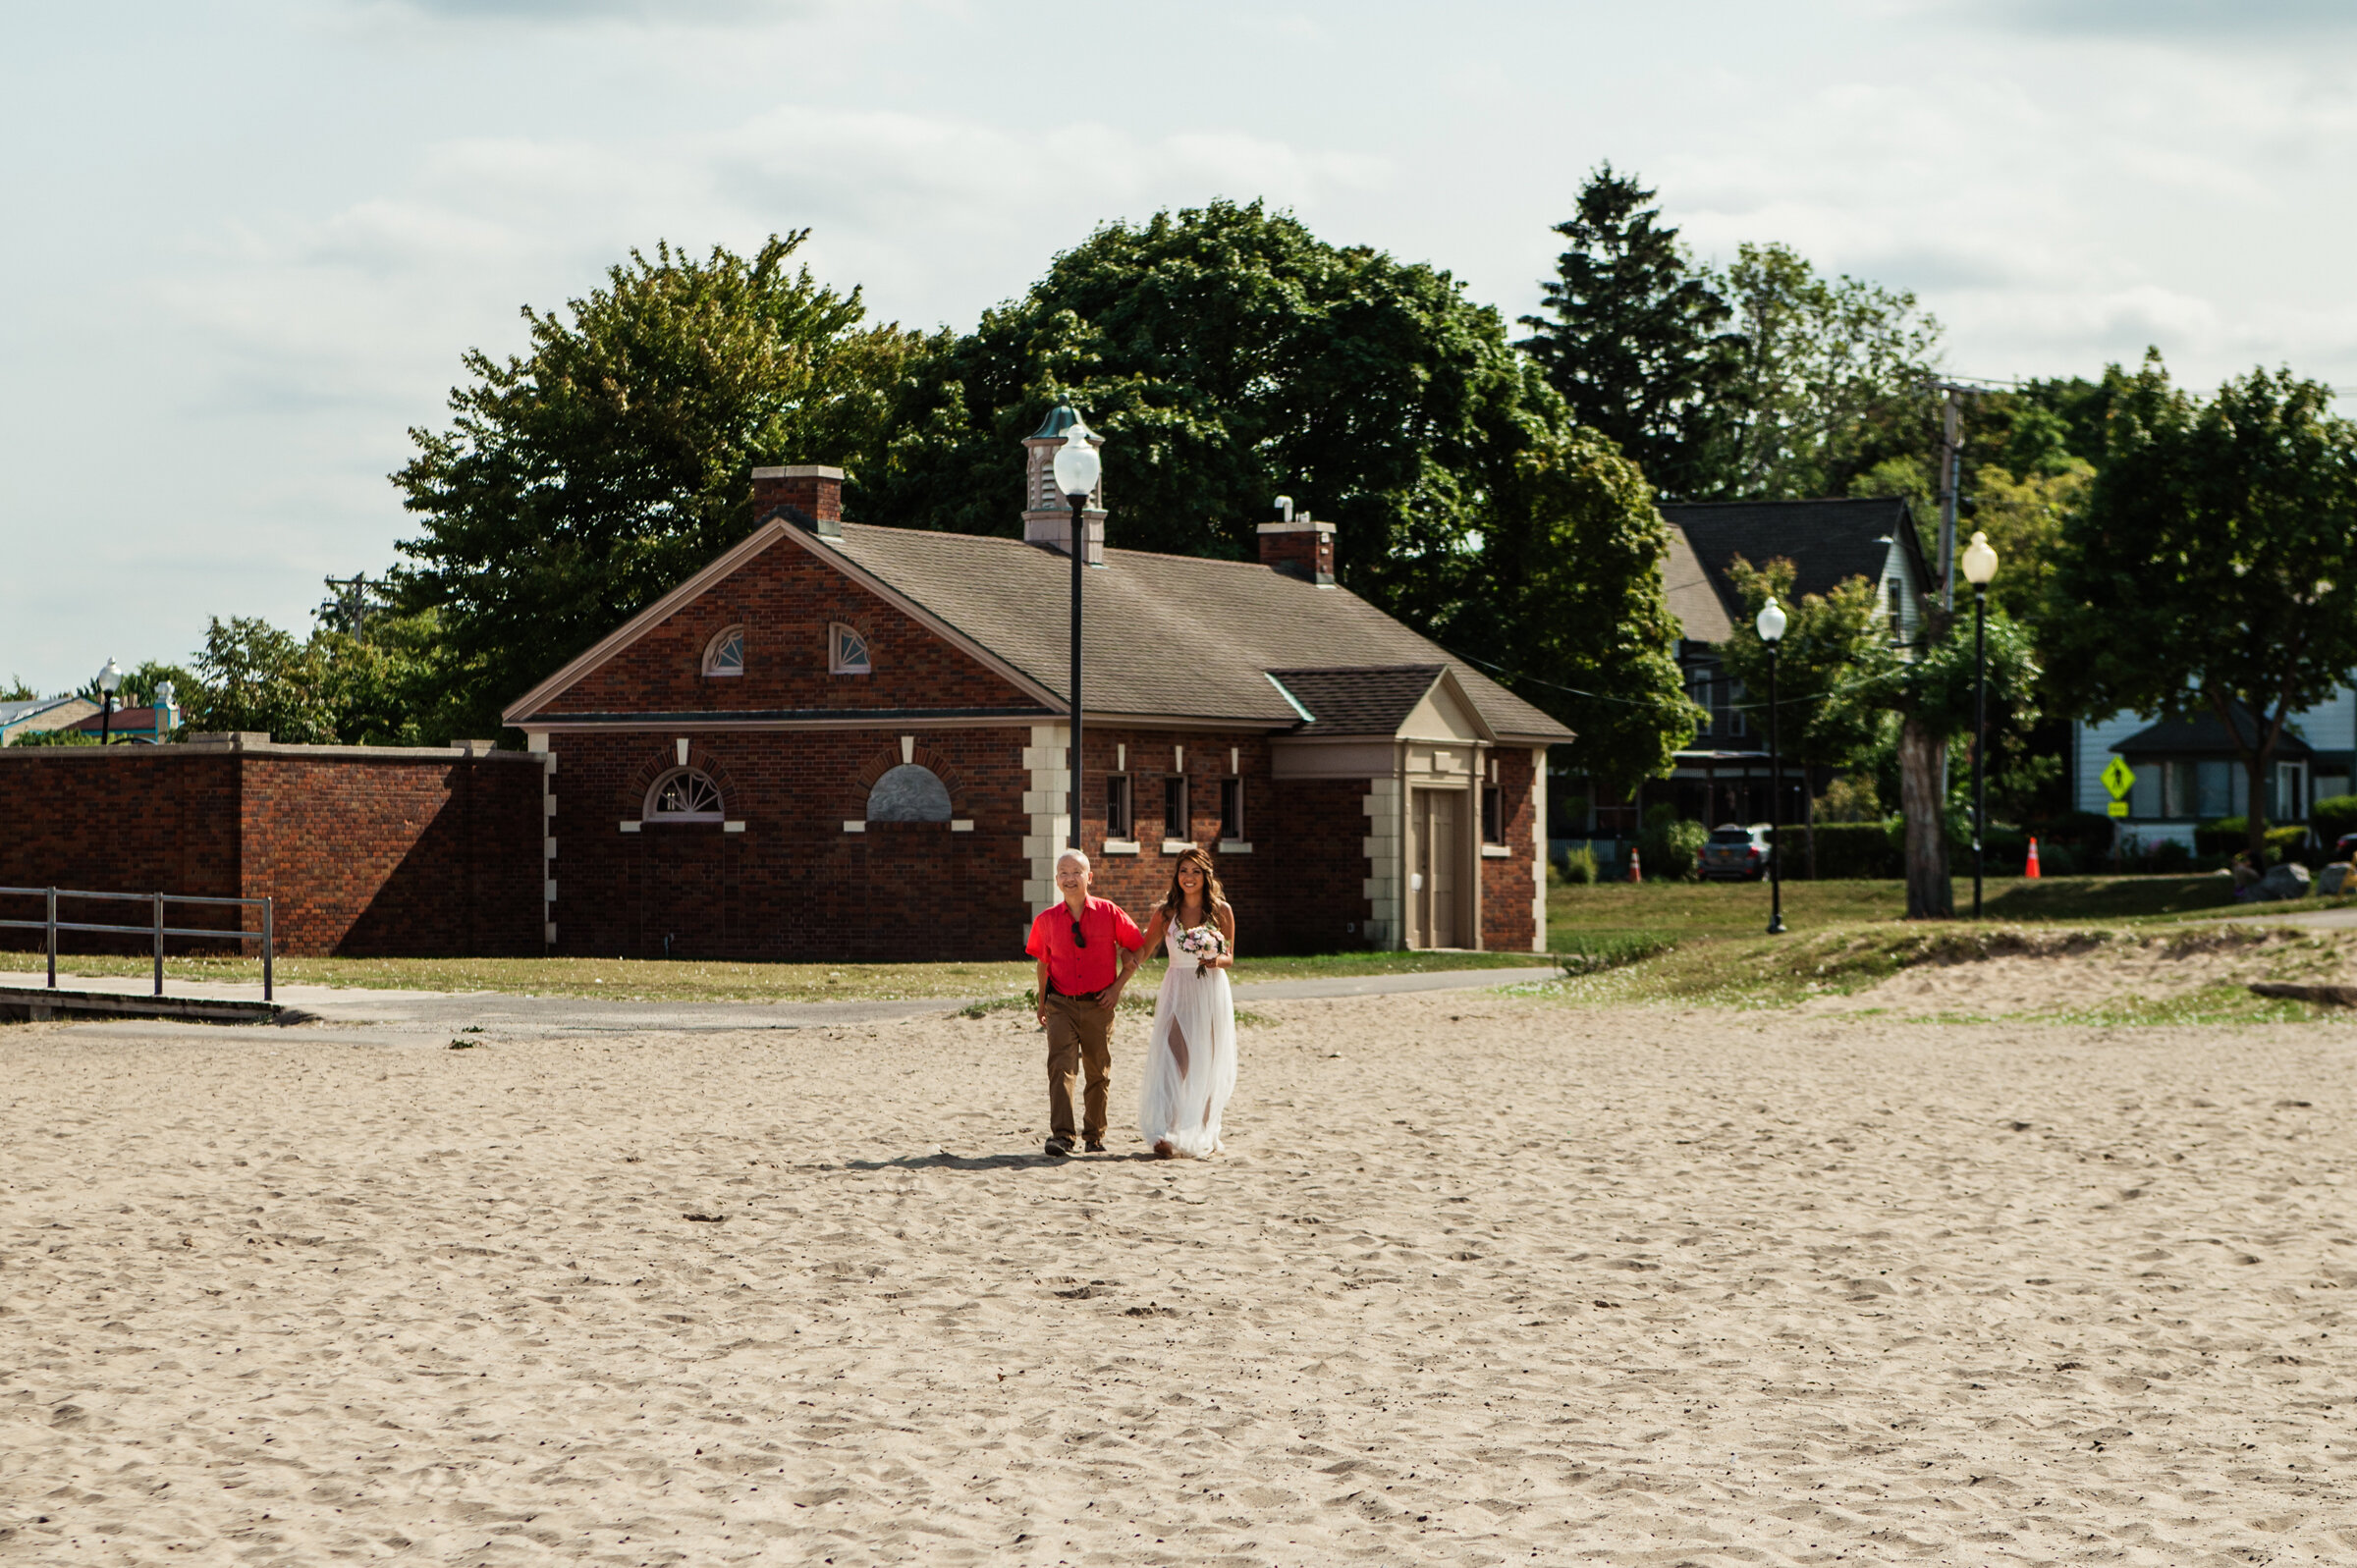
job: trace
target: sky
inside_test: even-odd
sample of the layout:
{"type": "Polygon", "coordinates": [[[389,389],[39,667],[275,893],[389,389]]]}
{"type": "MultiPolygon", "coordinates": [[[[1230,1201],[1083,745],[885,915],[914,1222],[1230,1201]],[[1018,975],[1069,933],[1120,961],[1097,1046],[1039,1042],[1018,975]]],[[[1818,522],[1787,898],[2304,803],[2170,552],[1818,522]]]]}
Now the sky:
{"type": "Polygon", "coordinates": [[[803,255],[825,283],[859,288],[876,319],[965,328],[1100,224],[1225,196],[1289,207],[1320,237],[1441,266],[1510,317],[1534,310],[1580,183],[1602,161],[1643,177],[1700,258],[1727,260],[1742,242],[1785,242],[1824,269],[1913,292],[1946,325],[1946,370],[1989,378],[2090,374],[2157,346],[2190,386],[2279,363],[2356,395],[2357,7],[2340,0],[1804,0],[1638,6],[1555,0],[1024,6],[978,0],[96,0],[78,6],[9,5],[0,75],[0,676],[62,691],[109,659],[187,661],[212,617],[259,616],[303,634],[328,573],[382,572],[411,529],[388,475],[408,459],[411,428],[441,426],[466,350],[520,351],[521,306],[560,307],[636,245],[754,248],[768,233],[810,229],[803,255]]]}

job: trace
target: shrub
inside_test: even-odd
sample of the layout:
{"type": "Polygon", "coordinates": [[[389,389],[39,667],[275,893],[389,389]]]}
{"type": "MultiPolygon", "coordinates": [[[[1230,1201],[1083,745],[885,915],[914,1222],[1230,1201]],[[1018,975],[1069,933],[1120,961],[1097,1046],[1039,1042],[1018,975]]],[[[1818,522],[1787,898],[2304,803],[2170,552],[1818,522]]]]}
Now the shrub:
{"type": "MultiPolygon", "coordinates": [[[[2245,816],[2222,818],[2207,827],[2197,827],[2195,832],[2196,849],[2204,852],[2231,855],[2244,851],[2247,838],[2248,821],[2245,816]]],[[[2266,833],[2267,862],[2271,865],[2280,862],[2304,843],[2308,833],[2306,826],[2295,824],[2269,828],[2266,833]]]]}
{"type": "Polygon", "coordinates": [[[1571,848],[1566,852],[1562,867],[1563,879],[1566,883],[1577,885],[1593,885],[1601,881],[1602,871],[1592,845],[1582,843],[1571,848]]]}
{"type": "Polygon", "coordinates": [[[1815,813],[1820,825],[1828,822],[1848,824],[1880,823],[1885,816],[1875,781],[1870,775],[1852,778],[1836,778],[1815,804],[1815,813]]]}
{"type": "Polygon", "coordinates": [[[2318,800],[2312,808],[2309,821],[2329,850],[2341,837],[2357,831],[2357,794],[2345,794],[2318,800]]]}
{"type": "Polygon", "coordinates": [[[1693,880],[1697,874],[1697,857],[1710,832],[1701,823],[1679,819],[1675,807],[1665,803],[1649,808],[1637,842],[1647,878],[1661,880],[1693,880]]]}

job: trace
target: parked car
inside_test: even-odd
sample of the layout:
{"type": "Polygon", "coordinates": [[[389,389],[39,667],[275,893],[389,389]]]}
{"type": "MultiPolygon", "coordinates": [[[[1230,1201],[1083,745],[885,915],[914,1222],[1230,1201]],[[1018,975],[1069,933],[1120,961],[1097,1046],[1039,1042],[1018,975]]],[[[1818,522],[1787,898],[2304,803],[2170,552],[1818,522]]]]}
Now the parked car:
{"type": "Polygon", "coordinates": [[[1773,851],[1767,827],[1725,824],[1713,830],[1698,856],[1698,871],[1703,878],[1713,880],[1756,880],[1766,875],[1773,851]]]}

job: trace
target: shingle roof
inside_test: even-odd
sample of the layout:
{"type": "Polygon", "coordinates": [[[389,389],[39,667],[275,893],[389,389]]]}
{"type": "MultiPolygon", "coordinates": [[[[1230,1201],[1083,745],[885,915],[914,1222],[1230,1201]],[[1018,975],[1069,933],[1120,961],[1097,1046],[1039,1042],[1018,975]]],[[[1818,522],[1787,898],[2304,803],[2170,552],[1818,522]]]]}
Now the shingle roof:
{"type": "MultiPolygon", "coordinates": [[[[1488,726],[1503,736],[1534,742],[1569,740],[1571,730],[1344,588],[1317,586],[1255,564],[1107,549],[1103,566],[1083,572],[1085,702],[1090,709],[1115,713],[1255,722],[1291,728],[1300,716],[1265,676],[1272,671],[1450,668],[1488,726]]],[[[1013,539],[844,523],[841,539],[801,534],[802,544],[839,554],[1065,701],[1069,659],[1069,557],[1013,539]]]]}
{"type": "Polygon", "coordinates": [[[1922,588],[1929,580],[1907,504],[1901,498],[1825,499],[1796,501],[1674,504],[1661,507],[1662,514],[1685,540],[1716,609],[1715,617],[1691,571],[1683,571],[1674,540],[1666,571],[1672,602],[1689,640],[1719,642],[1743,606],[1727,570],[1738,554],[1757,567],[1781,556],[1795,565],[1795,596],[1822,595],[1853,576],[1880,581],[1892,538],[1900,541],[1922,588]]]}
{"type": "Polygon", "coordinates": [[[1395,735],[1447,667],[1435,663],[1392,668],[1286,670],[1268,672],[1312,717],[1297,733],[1316,736],[1348,734],[1395,735]]]}
{"type": "MultiPolygon", "coordinates": [[[[2121,755],[2159,757],[2241,756],[2225,726],[2214,713],[2204,713],[2192,718],[2164,720],[2113,743],[2109,749],[2121,755]]],[[[2287,727],[2280,735],[2274,755],[2285,761],[2311,755],[2314,749],[2287,727]]],[[[2236,730],[2249,742],[2261,732],[2247,707],[2232,704],[2236,730]]]]}

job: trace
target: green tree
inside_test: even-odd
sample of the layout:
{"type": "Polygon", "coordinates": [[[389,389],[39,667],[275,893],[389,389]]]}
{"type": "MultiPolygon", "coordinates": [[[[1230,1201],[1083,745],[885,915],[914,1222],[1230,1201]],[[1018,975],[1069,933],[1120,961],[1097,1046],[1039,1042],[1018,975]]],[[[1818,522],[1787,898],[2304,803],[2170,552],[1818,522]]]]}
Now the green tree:
{"type": "Polygon", "coordinates": [[[2330,414],[2331,389],[2283,371],[2253,370],[2204,402],[2172,386],[2157,351],[2110,402],[2105,461],[2082,511],[2065,519],[2054,600],[2064,658],[2056,676],[2077,712],[2215,713],[2232,735],[2249,782],[2248,842],[2253,864],[2264,864],[2268,772],[2290,713],[2325,700],[2357,670],[2357,426],[2330,414]]]}
{"type": "Polygon", "coordinates": [[[807,231],[771,239],[749,259],[718,246],[701,262],[665,244],[608,270],[607,285],[554,312],[524,308],[532,349],[503,361],[472,350],[463,359],[470,381],[451,393],[452,426],[411,431],[418,454],[393,477],[423,531],[400,546],[411,562],[395,574],[404,610],[438,612],[439,664],[455,724],[496,734],[501,707],[750,531],[750,468],[765,461],[854,463],[882,446],[897,384],[919,340],[896,327],[866,327],[860,293],[839,294],[787,265],[807,231]]]}
{"type": "Polygon", "coordinates": [[[1922,454],[1931,404],[1922,391],[1938,353],[1942,327],[1913,298],[1847,276],[1827,280],[1789,246],[1745,244],[1715,284],[1734,308],[1739,356],[1727,391],[1704,487],[1717,498],[1792,499],[1844,493],[1852,476],[1892,454],[1922,454]]]}
{"type": "MultiPolygon", "coordinates": [[[[1525,412],[1544,380],[1508,344],[1498,312],[1468,301],[1449,274],[1370,249],[1326,244],[1290,215],[1223,200],[1131,225],[1110,224],[1057,258],[1024,298],[986,312],[975,332],[938,343],[910,373],[883,475],[865,474],[858,498],[865,521],[991,534],[1017,532],[1023,504],[1017,443],[1066,396],[1107,439],[1107,493],[1117,546],[1216,558],[1256,559],[1256,530],[1281,493],[1337,526],[1337,572],[1354,591],[1444,631],[1476,594],[1484,463],[1508,460],[1529,436],[1525,412]]],[[[1546,395],[1536,424],[1561,423],[1560,404],[1546,395]]]]}
{"type": "Polygon", "coordinates": [[[1668,606],[1661,568],[1669,534],[1642,474],[1615,446],[1593,431],[1574,427],[1549,431],[1526,446],[1493,485],[1482,562],[1499,612],[1483,626],[1463,625],[1455,648],[1499,670],[1508,685],[1577,732],[1565,759],[1615,796],[1627,796],[1643,780],[1668,774],[1678,750],[1691,743],[1701,712],[1685,695],[1673,652],[1679,628],[1668,606]]]}
{"type": "MultiPolygon", "coordinates": [[[[1927,606],[1927,631],[1914,646],[1914,658],[1895,663],[1878,685],[1877,697],[1899,716],[1898,745],[1908,918],[1951,918],[1954,906],[1946,851],[1953,834],[1940,784],[1952,742],[1972,733],[1978,672],[1970,616],[1945,613],[1927,606]]],[[[2025,731],[2040,716],[2037,695],[2042,667],[2028,632],[1999,609],[1988,615],[1986,662],[1991,742],[2025,731]]]]}
{"type": "Polygon", "coordinates": [[[1578,194],[1575,215],[1555,228],[1569,243],[1558,260],[1557,278],[1544,284],[1543,314],[1519,318],[1532,334],[1517,345],[1537,360],[1579,421],[1616,442],[1662,493],[1678,497],[1692,495],[1703,476],[1710,430],[1735,363],[1737,340],[1722,330],[1732,313],[1706,271],[1695,266],[1673,228],[1660,226],[1654,191],[1607,164],[1596,170],[1578,194]]]}
{"type": "Polygon", "coordinates": [[[37,700],[40,694],[36,691],[19,676],[12,675],[6,689],[0,689],[0,701],[15,701],[37,700]]]}
{"type": "Polygon", "coordinates": [[[1012,534],[1024,509],[1016,445],[1068,395],[1107,441],[1107,491],[1117,546],[1247,561],[1257,556],[1256,530],[1281,493],[1337,524],[1337,571],[1345,585],[1462,654],[1501,670],[1519,693],[1580,730],[1575,760],[1623,788],[1662,770],[1692,731],[1694,712],[1677,687],[1659,566],[1666,535],[1642,473],[1598,435],[1579,430],[1535,364],[1513,351],[1498,313],[1468,301],[1449,274],[1370,249],[1326,244],[1290,215],[1220,201],[1132,225],[1111,224],[1060,256],[1024,298],[987,313],[974,334],[937,342],[904,383],[901,421],[879,477],[872,464],[859,493],[866,521],[1012,534]]]}
{"type": "MultiPolygon", "coordinates": [[[[1794,596],[1795,564],[1780,557],[1757,568],[1739,555],[1730,565],[1729,575],[1744,605],[1744,615],[1718,651],[1728,674],[1743,683],[1750,702],[1760,705],[1755,722],[1764,734],[1769,690],[1767,646],[1756,631],[1756,617],[1772,594],[1786,611],[1787,624],[1778,652],[1777,716],[1781,750],[1797,765],[1852,770],[1889,743],[1893,717],[1880,702],[1881,690],[1898,660],[1878,613],[1876,586],[1862,576],[1850,578],[1822,595],[1794,596]]],[[[1815,877],[1814,799],[1805,808],[1807,874],[1815,877]]]]}
{"type": "Polygon", "coordinates": [[[277,741],[296,743],[332,743],[338,739],[322,677],[322,661],[316,647],[255,618],[208,619],[205,646],[194,660],[202,685],[183,701],[190,728],[204,731],[266,731],[277,741]]]}
{"type": "Polygon", "coordinates": [[[1997,462],[1980,465],[1975,473],[1972,492],[1973,509],[1964,532],[1983,531],[2000,558],[1999,571],[1990,588],[1990,601],[2019,622],[2036,623],[2051,603],[2054,579],[2066,521],[2085,506],[2095,473],[2085,460],[2064,456],[2056,471],[2032,471],[2020,479],[1997,462]]]}

